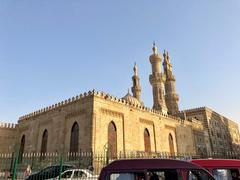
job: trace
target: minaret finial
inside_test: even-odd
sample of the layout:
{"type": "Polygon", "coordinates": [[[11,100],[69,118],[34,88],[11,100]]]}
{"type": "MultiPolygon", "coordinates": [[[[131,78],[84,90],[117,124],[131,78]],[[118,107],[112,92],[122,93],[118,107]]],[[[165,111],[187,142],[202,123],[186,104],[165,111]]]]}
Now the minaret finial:
{"type": "Polygon", "coordinates": [[[166,50],[164,48],[164,51],[163,56],[165,60],[166,58],[166,50]]]}
{"type": "Polygon", "coordinates": [[[154,40],[153,45],[153,49],[152,47],[153,51],[153,55],[154,53],[156,56],[157,52],[157,48],[154,40]]]}
{"type": "Polygon", "coordinates": [[[170,61],[170,59],[168,51],[167,52],[167,59],[169,63],[170,61]]]}
{"type": "Polygon", "coordinates": [[[136,62],[134,64],[134,69],[133,67],[134,73],[134,75],[137,76],[138,74],[138,68],[136,62]]]}

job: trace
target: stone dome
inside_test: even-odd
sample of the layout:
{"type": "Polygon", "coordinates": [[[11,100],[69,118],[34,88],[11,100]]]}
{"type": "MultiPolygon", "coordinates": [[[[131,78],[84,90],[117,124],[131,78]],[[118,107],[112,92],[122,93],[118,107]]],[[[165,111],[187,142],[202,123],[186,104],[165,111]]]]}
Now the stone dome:
{"type": "Polygon", "coordinates": [[[131,104],[140,105],[142,105],[142,103],[138,101],[139,100],[134,97],[128,92],[122,99],[131,104]]]}

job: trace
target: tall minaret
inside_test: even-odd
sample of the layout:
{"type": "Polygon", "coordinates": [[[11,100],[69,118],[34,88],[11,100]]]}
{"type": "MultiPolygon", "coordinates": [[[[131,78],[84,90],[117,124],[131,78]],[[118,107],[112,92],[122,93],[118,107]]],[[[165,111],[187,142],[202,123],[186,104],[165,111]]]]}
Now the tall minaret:
{"type": "Polygon", "coordinates": [[[134,66],[133,71],[134,69],[134,75],[132,77],[133,85],[131,89],[134,97],[137,99],[138,99],[139,102],[141,102],[141,91],[140,80],[138,74],[138,68],[135,62],[134,66]]]}
{"type": "Polygon", "coordinates": [[[157,51],[157,46],[156,48],[155,43],[154,41],[153,48],[153,53],[150,57],[150,62],[152,66],[152,73],[149,77],[149,80],[152,86],[153,92],[153,109],[155,109],[167,114],[167,108],[165,103],[164,90],[164,83],[165,81],[164,76],[161,72],[161,58],[157,51]]]}
{"type": "Polygon", "coordinates": [[[178,104],[179,98],[178,94],[176,93],[175,82],[176,81],[175,77],[172,72],[172,66],[170,62],[170,58],[167,51],[166,53],[164,49],[164,55],[163,53],[164,59],[163,65],[164,69],[164,75],[166,79],[165,84],[165,99],[168,110],[170,115],[175,115],[179,112],[179,108],[178,104]]]}

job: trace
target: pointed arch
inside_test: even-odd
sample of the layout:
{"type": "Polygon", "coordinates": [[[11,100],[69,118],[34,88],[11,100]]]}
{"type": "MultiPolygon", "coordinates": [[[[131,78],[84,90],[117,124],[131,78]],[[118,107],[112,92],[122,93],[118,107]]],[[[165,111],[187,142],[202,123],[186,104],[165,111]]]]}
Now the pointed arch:
{"type": "Polygon", "coordinates": [[[144,133],[144,142],[145,152],[150,153],[151,151],[151,147],[150,134],[147,128],[145,128],[144,133]]]}
{"type": "Polygon", "coordinates": [[[74,153],[78,152],[79,148],[79,126],[77,122],[74,122],[74,123],[71,130],[70,145],[70,153],[74,153]]]}
{"type": "Polygon", "coordinates": [[[41,151],[41,156],[43,160],[45,157],[45,153],[47,152],[48,138],[48,133],[47,129],[45,129],[42,136],[41,151]]]}
{"type": "Polygon", "coordinates": [[[24,154],[25,142],[25,135],[22,135],[20,147],[19,151],[19,155],[18,162],[21,163],[22,162],[23,152],[24,154]]]}
{"type": "Polygon", "coordinates": [[[109,156],[112,160],[115,156],[116,158],[117,152],[117,129],[115,123],[112,121],[111,121],[108,126],[108,150],[109,156]]]}
{"type": "Polygon", "coordinates": [[[171,133],[170,132],[168,137],[169,145],[169,149],[170,155],[174,155],[175,151],[174,149],[174,145],[173,138],[171,133]]]}

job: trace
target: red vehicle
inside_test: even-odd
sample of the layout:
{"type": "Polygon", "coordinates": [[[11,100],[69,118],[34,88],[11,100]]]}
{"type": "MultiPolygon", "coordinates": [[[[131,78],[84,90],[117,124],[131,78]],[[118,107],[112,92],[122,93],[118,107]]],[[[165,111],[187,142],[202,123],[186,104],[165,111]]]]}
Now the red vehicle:
{"type": "Polygon", "coordinates": [[[201,167],[195,164],[189,162],[177,160],[165,159],[127,159],[125,160],[117,160],[111,163],[102,169],[101,174],[100,172],[99,180],[214,180],[213,176],[208,172],[201,167]]]}
{"type": "Polygon", "coordinates": [[[209,171],[217,180],[240,180],[240,160],[226,159],[199,159],[195,160],[190,161],[203,167],[209,171]]]}

